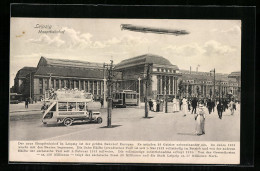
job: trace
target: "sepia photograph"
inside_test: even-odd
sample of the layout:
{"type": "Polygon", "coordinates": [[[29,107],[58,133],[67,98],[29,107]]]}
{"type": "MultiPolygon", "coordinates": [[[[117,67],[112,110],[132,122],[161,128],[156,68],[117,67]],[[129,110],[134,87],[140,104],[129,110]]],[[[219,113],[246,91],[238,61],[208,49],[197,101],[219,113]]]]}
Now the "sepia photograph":
{"type": "MultiPolygon", "coordinates": [[[[16,142],[21,145],[26,142],[43,142],[47,144],[53,142],[68,142],[67,145],[81,145],[76,142],[90,142],[94,141],[109,145],[113,142],[112,146],[132,146],[139,141],[148,143],[163,142],[160,151],[175,145],[176,150],[186,143],[192,146],[198,143],[211,143],[215,143],[224,150],[234,150],[236,159],[230,163],[239,164],[241,81],[241,20],[210,20],[174,19],[142,19],[74,18],[32,18],[10,17],[10,92],[9,117],[9,142],[16,142]]],[[[185,163],[201,163],[206,152],[199,153],[194,161],[185,160],[185,163]]],[[[142,157],[132,150],[125,159],[136,157],[142,157]]],[[[199,151],[201,147],[189,147],[190,153],[199,151]]],[[[217,151],[209,157],[216,157],[221,153],[217,151]]],[[[230,161],[219,160],[211,163],[223,163],[230,161]]],[[[158,163],[154,158],[151,163],[158,163]]],[[[12,154],[12,144],[9,150],[12,154]]],[[[169,162],[174,162],[172,157],[169,162]]],[[[145,163],[150,161],[139,161],[145,163]]],[[[23,146],[25,151],[27,146],[23,146]]]]}

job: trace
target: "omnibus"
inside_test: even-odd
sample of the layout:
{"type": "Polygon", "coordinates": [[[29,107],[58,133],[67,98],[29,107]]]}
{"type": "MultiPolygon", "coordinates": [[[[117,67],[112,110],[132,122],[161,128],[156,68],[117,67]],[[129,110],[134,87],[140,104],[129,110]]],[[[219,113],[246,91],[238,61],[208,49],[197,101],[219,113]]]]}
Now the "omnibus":
{"type": "Polygon", "coordinates": [[[62,122],[65,126],[69,126],[73,124],[72,123],[81,121],[90,122],[102,123],[102,119],[100,111],[101,107],[101,106],[100,102],[94,102],[93,99],[93,95],[84,91],[80,91],[76,89],[72,90],[59,90],[55,91],[51,90],[49,94],[48,98],[44,99],[44,104],[42,108],[43,112],[43,116],[42,119],[43,124],[62,124],[62,122]]]}
{"type": "Polygon", "coordinates": [[[102,119],[100,111],[101,105],[99,102],[87,102],[86,100],[76,99],[74,100],[53,100],[47,110],[45,110],[42,119],[43,124],[47,125],[48,124],[63,124],[66,126],[71,126],[73,123],[78,122],[91,122],[102,123],[102,119]]]}
{"type": "Polygon", "coordinates": [[[130,90],[121,90],[123,91],[113,92],[112,95],[113,103],[113,107],[121,107],[132,106],[136,106],[138,105],[138,101],[137,99],[138,93],[136,91],[130,90]]]}

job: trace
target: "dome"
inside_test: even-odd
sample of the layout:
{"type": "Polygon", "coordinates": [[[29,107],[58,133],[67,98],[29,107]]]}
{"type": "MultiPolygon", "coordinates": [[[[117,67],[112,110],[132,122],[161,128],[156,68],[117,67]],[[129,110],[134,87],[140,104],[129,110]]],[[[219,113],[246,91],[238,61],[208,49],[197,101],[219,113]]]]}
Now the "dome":
{"type": "Polygon", "coordinates": [[[173,67],[177,69],[179,68],[175,65],[172,65],[170,61],[169,60],[164,58],[164,57],[152,54],[146,54],[144,55],[143,55],[127,59],[122,61],[118,64],[115,67],[115,69],[125,68],[125,67],[138,65],[143,64],[147,64],[160,65],[170,67],[172,68],[173,67]]]}

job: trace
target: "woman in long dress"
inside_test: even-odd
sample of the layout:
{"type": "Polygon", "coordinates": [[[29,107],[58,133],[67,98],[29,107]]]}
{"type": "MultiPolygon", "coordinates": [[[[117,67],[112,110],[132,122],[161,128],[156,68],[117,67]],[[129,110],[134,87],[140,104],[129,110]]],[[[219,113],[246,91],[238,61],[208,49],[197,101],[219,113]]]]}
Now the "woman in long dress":
{"type": "Polygon", "coordinates": [[[201,135],[205,134],[205,113],[204,108],[202,104],[200,104],[199,107],[197,114],[195,116],[196,126],[195,130],[197,135],[201,135]]]}
{"type": "Polygon", "coordinates": [[[177,101],[176,104],[177,107],[176,108],[177,113],[179,111],[180,111],[179,99],[175,100],[177,101]]]}
{"type": "Polygon", "coordinates": [[[173,112],[177,112],[177,101],[175,97],[173,99],[173,112]]]}
{"type": "Polygon", "coordinates": [[[187,113],[187,101],[185,97],[182,99],[182,107],[184,115],[185,117],[187,113]]]}
{"type": "Polygon", "coordinates": [[[156,112],[156,106],[157,108],[156,100],[153,100],[153,111],[156,112]]]}

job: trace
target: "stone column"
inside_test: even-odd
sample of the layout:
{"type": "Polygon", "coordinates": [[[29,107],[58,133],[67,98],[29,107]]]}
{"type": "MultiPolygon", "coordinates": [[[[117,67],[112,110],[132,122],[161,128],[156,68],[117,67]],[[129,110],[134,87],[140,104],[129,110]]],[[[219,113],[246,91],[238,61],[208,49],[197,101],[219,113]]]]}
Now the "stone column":
{"type": "Polygon", "coordinates": [[[84,81],[83,79],[83,88],[85,92],[86,90],[85,79],[84,81]]]}
{"type": "Polygon", "coordinates": [[[78,83],[79,87],[79,90],[81,90],[81,80],[77,80],[79,81],[79,85],[78,83]]]}

